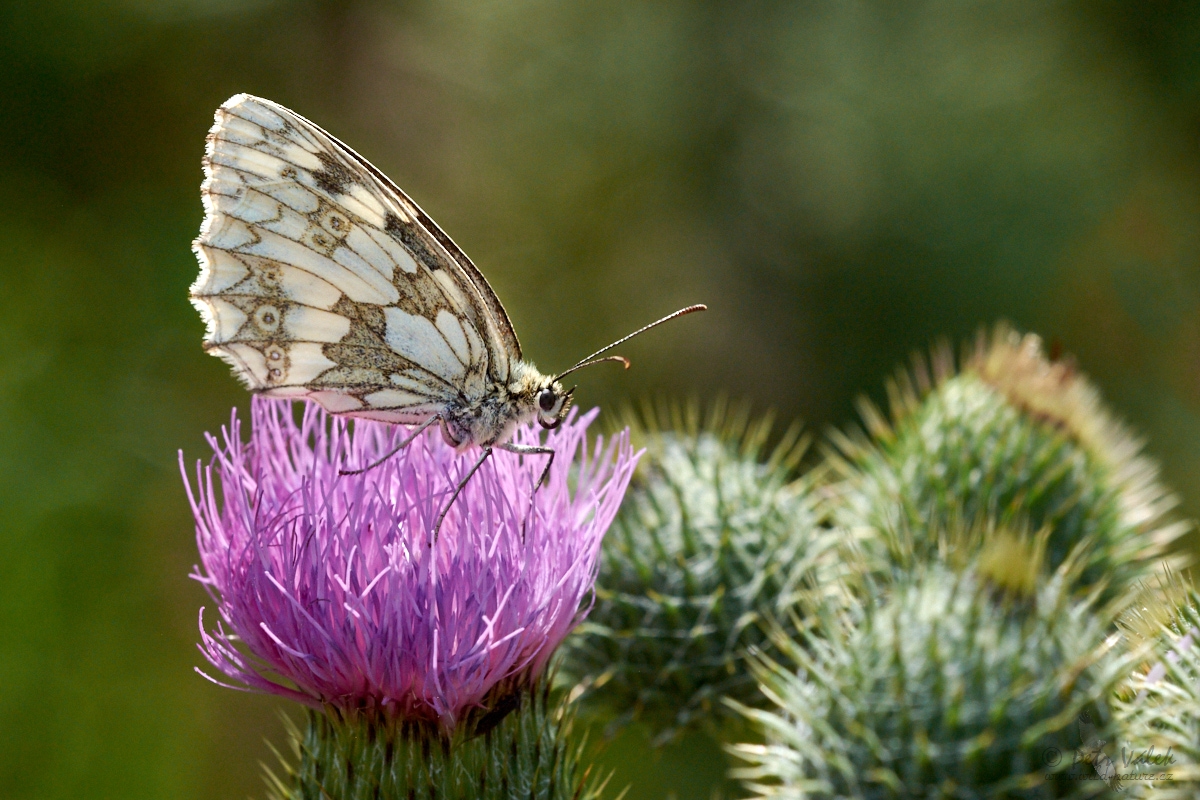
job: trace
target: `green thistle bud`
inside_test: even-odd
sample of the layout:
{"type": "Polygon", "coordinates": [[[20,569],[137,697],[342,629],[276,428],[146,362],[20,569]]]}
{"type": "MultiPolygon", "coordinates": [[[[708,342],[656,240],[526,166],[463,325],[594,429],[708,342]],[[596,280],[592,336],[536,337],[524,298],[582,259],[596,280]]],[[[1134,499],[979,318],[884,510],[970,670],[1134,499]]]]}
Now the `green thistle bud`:
{"type": "Polygon", "coordinates": [[[764,743],[737,745],[731,750],[749,765],[734,771],[756,795],[766,798],[855,798],[878,800],[909,798],[1046,798],[1087,796],[1106,786],[1094,760],[1112,736],[1108,699],[1128,669],[1128,663],[1104,654],[1105,627],[1090,603],[1076,601],[1065,587],[1077,577],[1062,569],[1031,598],[1018,603],[970,569],[960,574],[937,562],[892,585],[885,601],[823,614],[799,643],[781,639],[776,643],[795,668],[770,658],[759,660],[757,671],[764,693],[778,705],[774,710],[742,710],[760,728],[764,743]],[[1092,754],[1083,768],[1075,754],[1092,754]],[[1068,770],[1086,772],[1079,776],[1059,774],[1068,770]]]}
{"type": "Polygon", "coordinates": [[[930,533],[947,524],[983,524],[988,518],[1009,529],[1046,530],[1046,567],[1055,570],[1078,544],[1088,545],[1080,585],[1084,587],[1106,581],[1115,595],[1148,574],[1187,526],[1167,518],[1176,501],[1158,481],[1156,464],[1141,454],[1141,444],[1106,410],[1093,386],[1068,363],[1048,361],[1036,336],[1022,336],[1002,325],[990,336],[982,333],[956,373],[948,347],[934,349],[931,371],[920,358],[889,387],[891,422],[865,401],[861,408],[869,436],[836,435],[829,461],[838,480],[830,489],[832,520],[877,557],[880,569],[903,568],[938,555],[939,540],[930,533]]]}
{"type": "Polygon", "coordinates": [[[571,640],[564,672],[584,681],[589,708],[612,719],[613,727],[636,717],[651,726],[660,742],[703,720],[729,716],[720,698],[730,695],[748,704],[758,698],[755,682],[745,666],[744,651],[751,647],[772,650],[761,625],[764,618],[781,617],[800,600],[835,584],[821,578],[831,567],[835,537],[818,526],[807,482],[793,480],[806,443],[794,426],[767,455],[764,446],[773,425],[769,417],[751,423],[746,407],[733,410],[718,402],[703,426],[697,408],[647,411],[642,420],[629,415],[636,439],[648,449],[617,519],[605,542],[597,585],[597,600],[586,622],[571,640]]]}
{"type": "Polygon", "coordinates": [[[412,800],[507,800],[514,798],[596,800],[603,787],[581,770],[582,746],[568,741],[572,718],[566,704],[553,705],[546,687],[498,699],[488,713],[481,712],[449,732],[436,722],[422,723],[334,709],[308,712],[304,732],[291,725],[292,759],[280,758],[285,775],[279,776],[267,771],[271,800],[363,800],[379,798],[408,798],[412,800]]]}

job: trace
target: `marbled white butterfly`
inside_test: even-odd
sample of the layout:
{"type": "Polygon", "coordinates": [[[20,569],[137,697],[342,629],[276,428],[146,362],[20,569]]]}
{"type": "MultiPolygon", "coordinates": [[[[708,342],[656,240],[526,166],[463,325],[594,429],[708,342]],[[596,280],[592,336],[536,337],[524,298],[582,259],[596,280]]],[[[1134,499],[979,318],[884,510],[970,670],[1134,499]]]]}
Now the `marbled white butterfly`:
{"type": "Polygon", "coordinates": [[[436,423],[448,443],[460,450],[477,444],[483,453],[460,483],[441,516],[495,446],[519,454],[546,454],[552,462],[552,449],[509,442],[515,427],[534,418],[545,428],[556,428],[563,421],[575,388],[564,390],[559,379],[585,366],[625,358],[601,354],[648,329],[706,306],[689,306],[626,336],[550,378],[525,361],[511,322],[486,280],[458,246],[389,178],[350,148],[307,119],[273,102],[241,93],[220,106],[207,138],[202,193],[206,216],[194,247],[201,269],[189,296],[206,321],[205,350],[226,360],[251,391],[274,397],[305,397],[334,414],[416,426],[396,450],[436,423]]]}

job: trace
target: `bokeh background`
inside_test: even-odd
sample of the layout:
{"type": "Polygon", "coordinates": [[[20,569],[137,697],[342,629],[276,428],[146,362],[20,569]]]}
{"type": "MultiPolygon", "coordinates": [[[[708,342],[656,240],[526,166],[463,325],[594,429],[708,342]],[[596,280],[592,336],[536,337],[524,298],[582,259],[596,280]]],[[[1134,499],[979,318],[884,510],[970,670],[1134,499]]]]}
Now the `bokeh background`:
{"type": "MultiPolygon", "coordinates": [[[[203,438],[248,398],[223,364],[200,351],[201,323],[185,297],[197,268],[188,247],[200,224],[200,156],[214,107],[239,90],[267,96],[314,119],[374,161],[426,208],[478,263],[508,308],[528,354],[548,369],[562,366],[653,317],[694,301],[712,309],[628,345],[634,368],[581,374],[580,402],[611,407],[641,395],[746,397],[820,430],[851,422],[856,395],[882,396],[882,378],[911,351],[1005,318],[1075,355],[1115,407],[1145,436],[1191,515],[1200,512],[1200,5],[1184,0],[673,1],[325,2],[162,0],[8,0],[0,9],[0,798],[240,798],[263,795],[257,762],[273,760],[263,739],[283,743],[278,701],[218,689],[192,673],[201,590],[188,577],[195,549],[176,459],[204,456],[203,438]]],[[[633,730],[600,755],[639,798],[708,798],[724,767],[718,746],[700,736],[654,754],[633,730]]]]}

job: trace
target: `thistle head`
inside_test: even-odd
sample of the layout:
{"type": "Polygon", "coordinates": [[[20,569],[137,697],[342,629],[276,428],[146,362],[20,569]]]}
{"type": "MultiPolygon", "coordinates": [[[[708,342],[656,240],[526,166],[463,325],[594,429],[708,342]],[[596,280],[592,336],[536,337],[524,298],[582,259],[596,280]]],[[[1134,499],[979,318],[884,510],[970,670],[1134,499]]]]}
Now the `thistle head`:
{"type": "Polygon", "coordinates": [[[568,644],[564,672],[588,686],[586,706],[613,726],[635,718],[649,725],[660,742],[687,728],[731,718],[720,698],[730,695],[751,703],[758,694],[744,657],[748,649],[772,649],[763,626],[771,618],[789,619],[794,605],[832,586],[834,536],[818,526],[808,483],[796,479],[795,468],[806,446],[795,426],[772,448],[765,447],[772,428],[770,417],[752,421],[746,407],[732,408],[718,401],[703,421],[697,406],[648,408],[641,415],[627,414],[635,440],[647,448],[629,496],[604,547],[593,613],[568,644]]]}
{"type": "Polygon", "coordinates": [[[981,334],[957,367],[948,347],[935,348],[931,363],[920,357],[889,386],[890,419],[869,403],[861,404],[866,434],[835,434],[829,460],[836,479],[829,489],[831,519],[851,538],[876,551],[883,569],[896,568],[894,543],[903,539],[901,550],[919,559],[938,554],[937,524],[960,519],[970,526],[991,521],[1005,529],[1045,532],[1044,565],[1052,572],[1083,546],[1085,568],[1080,574],[1081,588],[1106,582],[1115,596],[1152,571],[1187,527],[1170,517],[1176,498],[1158,481],[1158,467],[1141,452],[1141,443],[1104,406],[1095,388],[1069,363],[1045,357],[1039,339],[1000,325],[992,334],[981,334]]]}
{"type": "Polygon", "coordinates": [[[948,797],[1069,797],[1085,786],[1055,777],[1070,766],[1074,749],[1114,740],[1109,699],[1128,671],[1129,663],[1105,654],[1106,627],[1089,602],[1078,602],[1068,588],[1075,578],[1062,569],[1040,586],[1030,602],[1013,603],[1011,596],[997,594],[972,566],[959,572],[936,562],[891,585],[887,593],[862,604],[821,613],[799,641],[779,636],[778,647],[785,659],[758,659],[756,672],[773,709],[741,709],[758,728],[762,743],[739,745],[732,751],[747,764],[735,772],[756,796],[794,799],[948,797]],[[1081,734],[1081,716],[1092,726],[1081,734]]]}
{"type": "MultiPolygon", "coordinates": [[[[186,483],[196,521],[200,561],[194,577],[208,588],[217,608],[216,626],[201,625],[201,651],[214,669],[241,687],[287,696],[311,706],[454,726],[468,714],[482,714],[537,678],[560,642],[578,622],[592,590],[601,538],[615,515],[637,460],[624,434],[589,447],[585,432],[595,413],[573,414],[543,442],[557,452],[547,483],[535,492],[543,460],[496,452],[467,483],[447,514],[435,543],[431,538],[434,522],[476,455],[459,455],[434,432],[425,433],[380,466],[356,475],[340,475],[339,468],[371,462],[389,450],[404,430],[368,421],[350,425],[309,404],[297,423],[290,402],[253,399],[249,440],[244,442],[238,418],[210,441],[215,456],[186,483]]],[[[534,427],[525,426],[514,440],[531,445],[539,440],[534,427]]]]}

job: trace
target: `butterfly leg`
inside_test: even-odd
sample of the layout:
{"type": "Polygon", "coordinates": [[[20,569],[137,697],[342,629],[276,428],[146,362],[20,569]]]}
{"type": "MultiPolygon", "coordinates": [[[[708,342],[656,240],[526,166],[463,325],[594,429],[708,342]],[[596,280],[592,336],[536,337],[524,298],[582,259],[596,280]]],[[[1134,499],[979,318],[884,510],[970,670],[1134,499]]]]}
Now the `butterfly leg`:
{"type": "Polygon", "coordinates": [[[351,475],[360,474],[370,470],[382,464],[393,456],[398,452],[406,447],[419,435],[433,424],[441,419],[439,415],[434,415],[421,424],[406,437],[395,447],[381,458],[367,466],[362,468],[351,470],[339,469],[339,475],[351,475]]]}
{"type": "Polygon", "coordinates": [[[534,489],[539,488],[546,483],[555,455],[555,451],[551,448],[543,446],[529,445],[523,445],[510,442],[506,442],[497,446],[506,451],[522,455],[527,455],[544,454],[550,456],[549,457],[538,481],[534,489]]]}
{"type": "Polygon", "coordinates": [[[492,453],[492,447],[484,447],[482,454],[479,458],[457,485],[454,492],[449,501],[440,513],[435,524],[433,531],[433,538],[430,544],[431,547],[436,542],[440,529],[441,525],[453,504],[467,483],[484,462],[492,453]]]}

